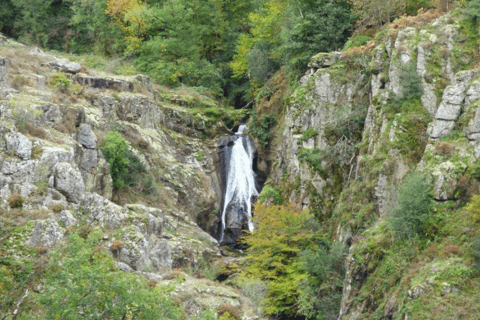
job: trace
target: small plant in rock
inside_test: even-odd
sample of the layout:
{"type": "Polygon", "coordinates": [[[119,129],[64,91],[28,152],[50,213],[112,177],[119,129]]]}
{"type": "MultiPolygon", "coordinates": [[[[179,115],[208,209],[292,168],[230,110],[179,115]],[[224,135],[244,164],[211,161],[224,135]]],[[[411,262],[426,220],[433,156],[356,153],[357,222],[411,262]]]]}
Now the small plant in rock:
{"type": "Polygon", "coordinates": [[[58,213],[65,209],[63,205],[61,204],[54,204],[56,205],[52,205],[50,208],[53,212],[58,213]]]}
{"type": "Polygon", "coordinates": [[[267,184],[266,184],[260,194],[258,198],[260,202],[265,202],[266,200],[270,198],[273,200],[273,204],[278,205],[284,204],[283,203],[283,199],[279,191],[267,184]]]}
{"type": "Polygon", "coordinates": [[[12,194],[8,199],[8,203],[11,208],[22,208],[24,203],[24,198],[19,194],[12,194]]]}
{"type": "Polygon", "coordinates": [[[54,88],[52,89],[57,90],[61,92],[65,92],[68,91],[71,85],[72,80],[71,80],[64,75],[66,74],[60,73],[54,73],[50,75],[50,85],[54,88]]]}
{"type": "Polygon", "coordinates": [[[124,244],[123,242],[118,240],[114,240],[111,246],[110,247],[111,252],[115,254],[113,255],[118,255],[118,254],[124,246],[124,244]]]}
{"type": "Polygon", "coordinates": [[[401,97],[403,100],[418,99],[423,95],[422,78],[417,74],[416,63],[412,62],[404,65],[400,68],[400,73],[399,77],[401,88],[401,97]]]}
{"type": "Polygon", "coordinates": [[[435,153],[441,155],[452,155],[455,153],[455,149],[453,145],[447,142],[437,141],[435,145],[435,153]]]}
{"type": "Polygon", "coordinates": [[[218,319],[229,320],[238,320],[242,319],[242,316],[240,311],[235,307],[231,305],[227,305],[225,304],[221,306],[217,309],[217,311],[218,319]]]}

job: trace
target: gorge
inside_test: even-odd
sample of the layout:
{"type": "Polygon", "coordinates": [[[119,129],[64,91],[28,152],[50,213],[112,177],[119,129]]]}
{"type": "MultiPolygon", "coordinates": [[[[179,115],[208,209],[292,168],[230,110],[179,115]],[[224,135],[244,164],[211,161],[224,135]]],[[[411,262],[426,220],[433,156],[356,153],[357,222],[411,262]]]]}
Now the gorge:
{"type": "Polygon", "coordinates": [[[160,85],[146,75],[99,68],[96,56],[65,54],[28,46],[0,34],[0,319],[98,318],[161,319],[339,319],[477,319],[480,309],[480,165],[480,60],[478,26],[461,6],[453,12],[421,10],[414,16],[401,16],[368,35],[366,41],[331,52],[320,52],[309,59],[307,71],[293,81],[282,67],[254,91],[255,109],[228,106],[201,87],[170,87],[160,85]]]}

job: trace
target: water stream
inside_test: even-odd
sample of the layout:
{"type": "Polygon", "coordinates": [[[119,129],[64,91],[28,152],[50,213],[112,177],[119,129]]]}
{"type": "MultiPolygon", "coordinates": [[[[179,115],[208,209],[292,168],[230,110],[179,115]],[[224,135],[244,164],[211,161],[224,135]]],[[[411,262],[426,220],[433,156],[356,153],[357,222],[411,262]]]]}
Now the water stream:
{"type": "Polygon", "coordinates": [[[253,170],[254,145],[251,139],[242,134],[246,126],[242,124],[239,128],[235,135],[230,138],[226,148],[231,149],[223,152],[229,161],[226,164],[225,172],[226,176],[223,206],[221,216],[221,230],[219,242],[223,241],[226,228],[241,228],[240,222],[246,220],[248,225],[248,229],[252,232],[254,228],[251,218],[251,204],[254,197],[258,196],[258,192],[255,184],[255,174],[253,170]],[[232,217],[226,217],[229,213],[232,217]],[[227,220],[230,222],[227,226],[227,220]]]}

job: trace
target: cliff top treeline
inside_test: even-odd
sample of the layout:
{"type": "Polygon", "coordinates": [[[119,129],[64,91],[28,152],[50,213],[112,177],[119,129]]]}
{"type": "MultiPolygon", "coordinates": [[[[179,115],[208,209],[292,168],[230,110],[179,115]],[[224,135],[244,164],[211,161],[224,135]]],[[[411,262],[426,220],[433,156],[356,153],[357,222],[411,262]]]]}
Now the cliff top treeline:
{"type": "MultiPolygon", "coordinates": [[[[143,0],[5,0],[0,9],[0,31],[25,43],[74,54],[91,53],[119,57],[133,63],[136,69],[151,76],[154,80],[162,84],[172,86],[184,85],[198,87],[204,87],[218,97],[226,97],[229,103],[240,107],[252,100],[253,94],[260,87],[282,66],[287,66],[290,74],[294,80],[305,70],[309,58],[319,52],[326,52],[341,48],[356,29],[362,32],[362,36],[352,38],[350,45],[363,44],[375,32],[376,28],[403,14],[415,14],[421,9],[438,8],[448,10],[464,1],[436,0],[375,0],[364,1],[352,0],[244,0],[240,1],[220,0],[169,1],[143,0]]],[[[118,73],[136,73],[133,67],[116,68],[118,73]]]]}

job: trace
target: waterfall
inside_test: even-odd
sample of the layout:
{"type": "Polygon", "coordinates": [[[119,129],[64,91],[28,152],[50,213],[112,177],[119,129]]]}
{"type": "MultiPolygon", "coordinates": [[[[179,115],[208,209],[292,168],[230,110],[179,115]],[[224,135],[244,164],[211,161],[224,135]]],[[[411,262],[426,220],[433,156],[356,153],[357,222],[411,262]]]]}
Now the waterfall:
{"type": "Polygon", "coordinates": [[[242,123],[235,135],[223,141],[224,151],[223,150],[225,182],[225,188],[223,198],[223,205],[221,213],[221,230],[219,242],[221,243],[224,239],[226,229],[235,229],[237,236],[241,234],[242,222],[246,222],[250,231],[255,230],[251,218],[251,204],[254,197],[258,196],[258,192],[255,184],[255,175],[253,168],[254,145],[251,139],[242,134],[246,126],[242,123]]]}

